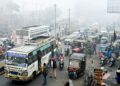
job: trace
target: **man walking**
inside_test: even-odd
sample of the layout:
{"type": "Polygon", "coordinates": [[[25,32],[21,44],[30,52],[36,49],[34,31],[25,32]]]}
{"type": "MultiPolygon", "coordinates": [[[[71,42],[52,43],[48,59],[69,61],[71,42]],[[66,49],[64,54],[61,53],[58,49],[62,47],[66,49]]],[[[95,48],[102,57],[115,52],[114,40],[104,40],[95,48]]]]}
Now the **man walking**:
{"type": "Polygon", "coordinates": [[[56,79],[56,73],[57,63],[55,59],[53,59],[53,70],[54,76],[56,79]]]}
{"type": "Polygon", "coordinates": [[[46,85],[47,83],[47,79],[48,71],[46,63],[44,63],[43,66],[43,76],[44,80],[43,85],[46,85]]]}

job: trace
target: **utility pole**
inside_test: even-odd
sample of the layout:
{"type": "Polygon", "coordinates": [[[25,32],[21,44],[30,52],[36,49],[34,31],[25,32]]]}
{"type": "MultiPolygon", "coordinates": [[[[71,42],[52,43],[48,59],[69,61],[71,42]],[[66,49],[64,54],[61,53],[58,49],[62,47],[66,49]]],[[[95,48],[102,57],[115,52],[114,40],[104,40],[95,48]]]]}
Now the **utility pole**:
{"type": "Polygon", "coordinates": [[[70,29],[70,7],[69,9],[69,21],[68,19],[69,23],[69,28],[68,32],[69,34],[71,30],[70,29]]]}
{"type": "Polygon", "coordinates": [[[54,6],[55,10],[55,15],[54,13],[55,17],[55,39],[56,37],[56,3],[54,6]]]}

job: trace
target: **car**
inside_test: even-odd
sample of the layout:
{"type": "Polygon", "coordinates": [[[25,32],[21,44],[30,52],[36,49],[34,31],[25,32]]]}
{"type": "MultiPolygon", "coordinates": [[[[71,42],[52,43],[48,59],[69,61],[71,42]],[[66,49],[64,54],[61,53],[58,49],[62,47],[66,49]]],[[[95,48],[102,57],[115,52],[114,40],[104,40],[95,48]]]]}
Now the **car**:
{"type": "Polygon", "coordinates": [[[65,45],[71,45],[73,41],[73,39],[65,39],[64,42],[65,45]]]}
{"type": "Polygon", "coordinates": [[[101,44],[105,44],[108,43],[108,37],[102,37],[100,41],[101,44]]]}
{"type": "Polygon", "coordinates": [[[116,40],[113,44],[114,47],[119,46],[120,46],[120,39],[118,40],[116,40]]]}
{"type": "Polygon", "coordinates": [[[107,50],[110,45],[110,43],[106,44],[100,44],[99,47],[99,52],[107,51],[107,50]]]}

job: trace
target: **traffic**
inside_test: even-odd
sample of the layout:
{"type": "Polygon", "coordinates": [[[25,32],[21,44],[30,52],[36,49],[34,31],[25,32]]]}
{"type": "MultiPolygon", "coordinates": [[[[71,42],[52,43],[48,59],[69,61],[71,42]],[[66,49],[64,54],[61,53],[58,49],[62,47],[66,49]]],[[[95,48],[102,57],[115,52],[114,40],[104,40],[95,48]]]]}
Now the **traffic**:
{"type": "Polygon", "coordinates": [[[120,9],[120,0],[0,0],[0,86],[120,86],[120,15],[119,17],[120,9]]]}
{"type": "MultiPolygon", "coordinates": [[[[101,70],[104,74],[104,70],[108,70],[106,71],[109,72],[108,67],[112,68],[113,67],[117,68],[118,67],[118,70],[116,68],[116,74],[117,72],[116,78],[114,77],[117,83],[119,83],[119,69],[118,64],[119,66],[119,47],[118,49],[119,43],[119,39],[116,38],[115,41],[111,41],[106,37],[105,37],[103,33],[99,33],[101,35],[97,35],[98,33],[93,37],[90,33],[92,32],[88,32],[89,34],[83,34],[81,39],[81,31],[80,33],[79,31],[74,33],[79,33],[80,37],[76,38],[75,35],[70,38],[71,34],[69,37],[69,40],[67,40],[68,38],[67,36],[64,40],[59,40],[54,38],[51,36],[39,36],[34,38],[34,37],[28,42],[24,42],[24,45],[18,45],[20,46],[15,45],[10,48],[12,49],[3,49],[4,47],[3,48],[4,45],[1,46],[1,57],[0,74],[4,77],[11,80],[18,81],[25,81],[34,80],[36,77],[37,76],[43,72],[44,66],[45,64],[47,67],[47,69],[51,77],[52,74],[56,79],[56,68],[58,64],[59,68],[58,66],[59,71],[62,71],[67,70],[67,77],[68,75],[69,79],[74,80],[82,78],[84,81],[84,85],[88,86],[89,85],[93,83],[88,80],[86,82],[87,77],[89,77],[89,75],[87,75],[87,69],[88,71],[93,70],[88,73],[93,74],[96,72],[94,70],[101,70]],[[95,64],[99,66],[95,67],[95,65],[93,65],[94,61],[93,57],[99,61],[99,63],[95,64]],[[90,57],[91,60],[92,58],[92,63],[88,62],[90,57]],[[54,65],[55,67],[52,66],[54,62],[56,63],[54,65]],[[87,67],[91,65],[91,69],[89,69],[89,67],[87,67]],[[52,72],[52,67],[53,67],[53,75],[52,72]]],[[[96,82],[97,80],[99,84],[102,84],[106,82],[106,80],[102,79],[102,81],[99,81],[96,77],[96,82]]],[[[99,76],[95,76],[98,77],[103,77],[103,75],[99,76]]],[[[97,85],[97,82],[93,84],[97,85]]],[[[90,76],[94,77],[93,75],[90,76]]]]}

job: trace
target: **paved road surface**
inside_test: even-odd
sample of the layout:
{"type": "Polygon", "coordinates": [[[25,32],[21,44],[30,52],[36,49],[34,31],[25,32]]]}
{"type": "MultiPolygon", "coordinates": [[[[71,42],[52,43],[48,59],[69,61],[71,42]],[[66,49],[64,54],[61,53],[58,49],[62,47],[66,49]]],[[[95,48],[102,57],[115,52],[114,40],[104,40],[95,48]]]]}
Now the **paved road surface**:
{"type": "MultiPolygon", "coordinates": [[[[41,76],[39,75],[34,81],[28,82],[14,82],[1,76],[0,77],[0,86],[42,86],[43,81],[42,76],[41,74],[41,76]]],[[[48,76],[48,85],[46,86],[64,86],[65,82],[69,81],[68,80],[67,72],[66,69],[67,71],[68,61],[68,57],[66,57],[65,65],[65,69],[62,71],[57,70],[57,77],[56,79],[52,78],[49,78],[48,76]]],[[[93,66],[95,67],[99,67],[100,65],[99,66],[99,61],[98,56],[95,55],[95,56],[90,57],[89,55],[87,58],[87,69],[93,68],[91,67],[92,65],[91,63],[93,59],[93,66]]],[[[115,79],[113,79],[115,76],[115,72],[116,68],[108,68],[110,69],[109,72],[111,73],[110,80],[109,78],[108,82],[110,85],[111,86],[120,86],[120,85],[116,84],[115,79]]],[[[72,81],[73,82],[73,86],[84,86],[84,77],[81,77],[80,79],[72,81]]]]}

